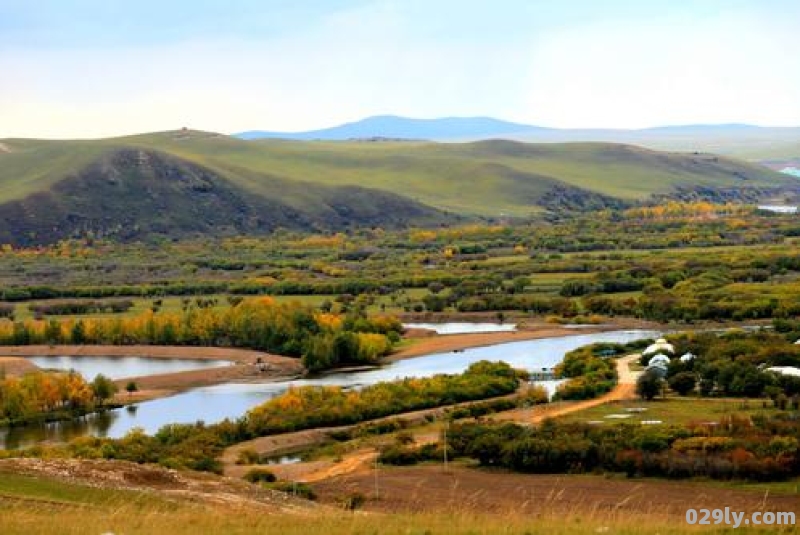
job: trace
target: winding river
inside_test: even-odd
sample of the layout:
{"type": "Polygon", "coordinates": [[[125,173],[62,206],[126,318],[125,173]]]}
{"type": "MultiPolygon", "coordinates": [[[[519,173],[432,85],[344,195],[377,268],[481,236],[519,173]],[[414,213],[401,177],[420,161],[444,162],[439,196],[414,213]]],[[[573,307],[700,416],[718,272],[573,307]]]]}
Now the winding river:
{"type": "MultiPolygon", "coordinates": [[[[552,367],[561,361],[565,353],[578,347],[596,342],[616,342],[623,343],[644,338],[654,338],[661,334],[655,331],[626,330],[589,334],[583,334],[506,343],[468,349],[458,352],[437,353],[398,361],[383,367],[358,371],[334,372],[310,379],[250,384],[232,383],[194,389],[168,397],[145,402],[133,406],[84,417],[69,421],[32,425],[0,430],[0,448],[27,447],[39,443],[64,441],[80,436],[121,437],[134,428],[140,428],[149,433],[153,433],[167,423],[190,423],[200,420],[210,423],[241,416],[254,406],[284,392],[290,385],[334,385],[357,388],[383,381],[406,377],[424,377],[442,373],[461,373],[472,363],[481,360],[505,361],[513,366],[534,371],[552,367]]],[[[547,381],[542,383],[552,391],[559,382],[547,381]]],[[[100,370],[106,374],[112,370],[100,370]]]]}

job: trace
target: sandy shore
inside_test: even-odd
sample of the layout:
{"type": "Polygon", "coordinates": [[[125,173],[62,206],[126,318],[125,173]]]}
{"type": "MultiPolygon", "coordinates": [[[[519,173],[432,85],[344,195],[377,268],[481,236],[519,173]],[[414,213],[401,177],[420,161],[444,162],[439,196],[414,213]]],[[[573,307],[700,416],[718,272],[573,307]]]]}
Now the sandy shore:
{"type": "Polygon", "coordinates": [[[258,351],[232,348],[180,346],[132,345],[117,346],[113,345],[27,345],[25,346],[6,346],[0,347],[0,355],[7,356],[91,356],[114,357],[137,357],[171,359],[226,360],[239,363],[254,363],[259,357],[263,359],[277,357],[282,359],[287,358],[258,351]]]}
{"type": "Polygon", "coordinates": [[[451,334],[439,335],[423,329],[410,329],[406,337],[412,344],[396,351],[384,360],[388,362],[435,353],[455,351],[475,347],[487,346],[501,343],[602,332],[628,328],[641,328],[640,324],[619,323],[579,328],[570,328],[560,325],[542,323],[522,325],[517,331],[480,333],[451,334]]]}
{"type": "Polygon", "coordinates": [[[18,376],[38,369],[39,368],[25,358],[19,357],[0,357],[0,370],[9,376],[18,376]]]}

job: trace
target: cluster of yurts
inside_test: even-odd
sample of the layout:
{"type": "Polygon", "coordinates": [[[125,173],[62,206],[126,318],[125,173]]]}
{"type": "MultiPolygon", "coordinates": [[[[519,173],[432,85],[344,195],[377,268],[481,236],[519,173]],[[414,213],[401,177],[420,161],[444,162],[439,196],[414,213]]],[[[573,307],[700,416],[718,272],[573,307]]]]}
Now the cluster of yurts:
{"type": "MultiPolygon", "coordinates": [[[[663,338],[659,338],[656,342],[647,347],[641,354],[645,357],[650,357],[645,371],[651,372],[662,378],[666,377],[669,364],[675,356],[675,350],[673,345],[669,343],[663,338]]],[[[763,370],[785,375],[800,376],[800,368],[789,366],[778,366],[766,367],[766,365],[762,365],[763,370]]],[[[680,361],[684,363],[688,363],[697,357],[693,354],[688,352],[680,357],[680,361]]],[[[795,344],[800,346],[800,339],[795,344]]]]}

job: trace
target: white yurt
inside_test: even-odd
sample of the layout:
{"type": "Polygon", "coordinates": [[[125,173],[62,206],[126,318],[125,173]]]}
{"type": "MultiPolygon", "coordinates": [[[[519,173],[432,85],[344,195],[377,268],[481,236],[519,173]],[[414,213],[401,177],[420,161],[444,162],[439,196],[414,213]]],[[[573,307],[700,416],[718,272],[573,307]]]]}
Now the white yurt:
{"type": "Polygon", "coordinates": [[[671,361],[670,357],[663,354],[657,354],[650,359],[648,363],[648,367],[655,366],[659,366],[668,367],[671,361]]]}
{"type": "Polygon", "coordinates": [[[696,356],[690,352],[686,353],[680,357],[680,361],[684,363],[690,362],[696,358],[696,356]]]}
{"type": "Polygon", "coordinates": [[[775,366],[766,368],[766,371],[771,371],[783,375],[787,375],[800,377],[800,368],[791,366],[775,366]]]}
{"type": "Polygon", "coordinates": [[[661,362],[656,362],[658,363],[648,365],[645,372],[654,374],[661,378],[665,378],[668,372],[667,366],[661,362]]]}
{"type": "Polygon", "coordinates": [[[670,344],[663,338],[658,338],[655,343],[650,345],[643,351],[643,355],[648,355],[658,353],[667,353],[671,355],[675,353],[674,346],[670,344]]]}

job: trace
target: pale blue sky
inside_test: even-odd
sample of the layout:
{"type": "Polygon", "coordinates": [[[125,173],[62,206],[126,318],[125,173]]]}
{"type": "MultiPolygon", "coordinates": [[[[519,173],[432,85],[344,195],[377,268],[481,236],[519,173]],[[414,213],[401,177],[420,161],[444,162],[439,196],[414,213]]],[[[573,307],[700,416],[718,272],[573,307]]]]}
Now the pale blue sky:
{"type": "Polygon", "coordinates": [[[0,137],[91,137],[188,127],[229,133],[248,129],[305,130],[384,113],[423,117],[480,115],[555,127],[641,127],[670,124],[740,122],[770,125],[800,125],[800,76],[795,55],[800,48],[800,2],[795,0],[493,0],[321,0],[317,1],[195,0],[0,0],[0,137]]]}

